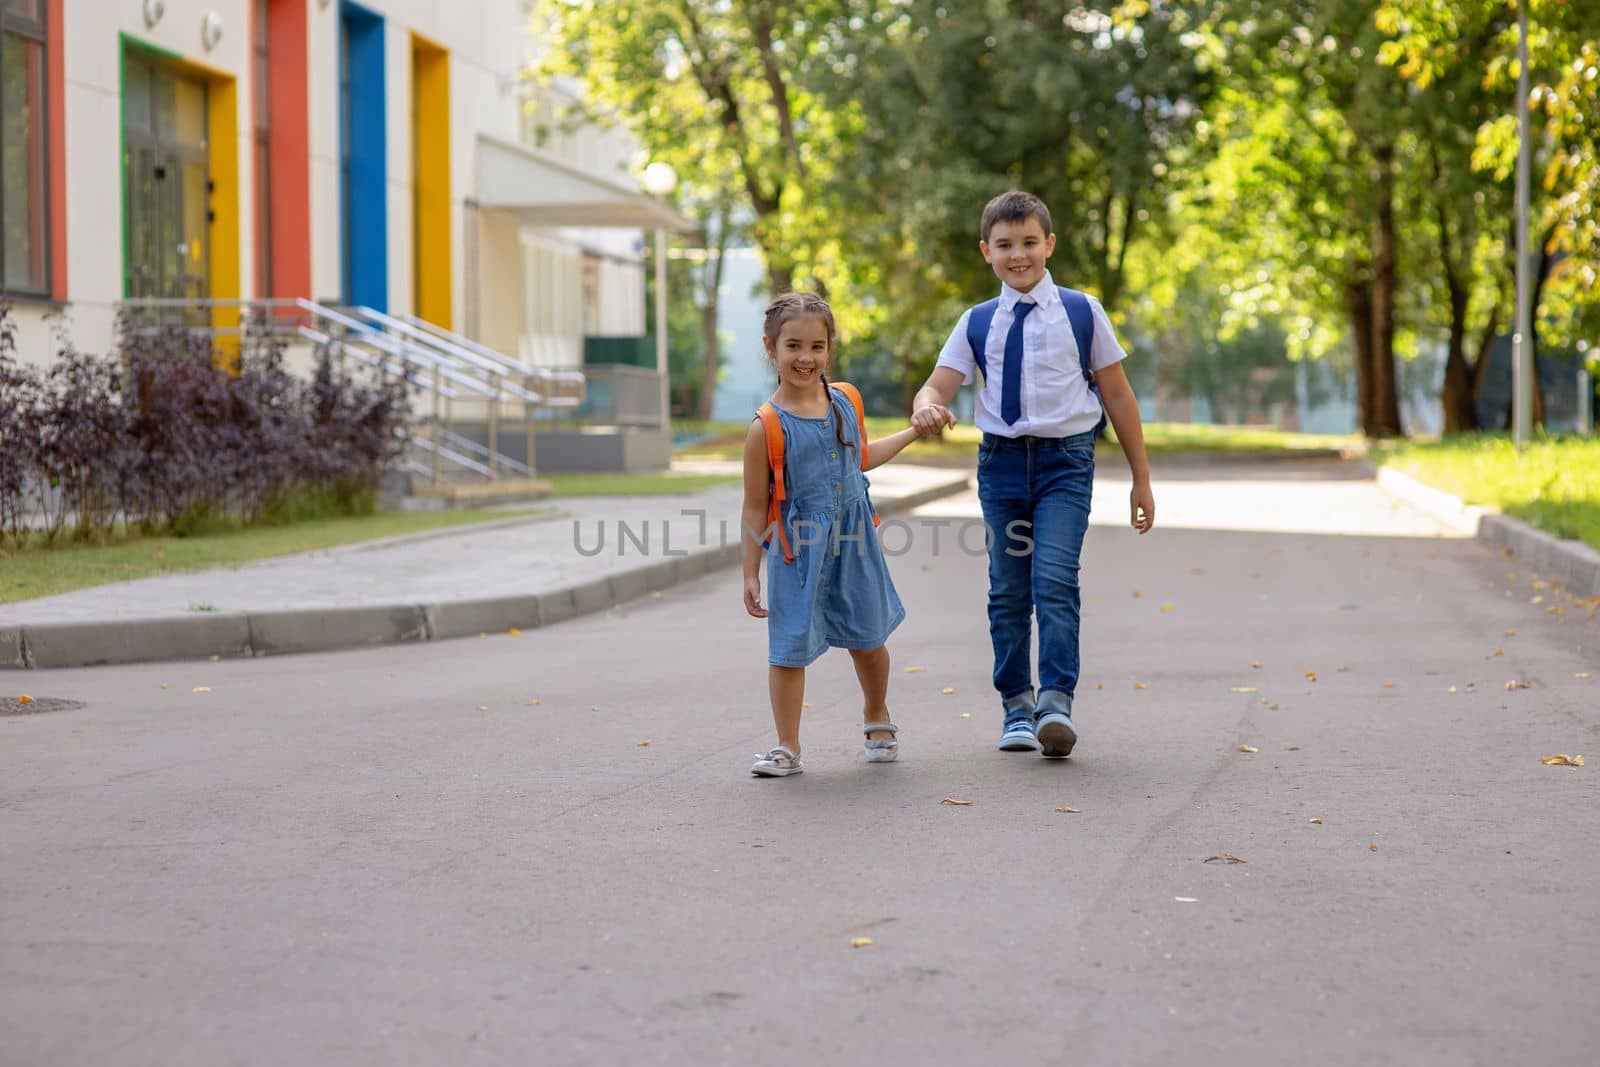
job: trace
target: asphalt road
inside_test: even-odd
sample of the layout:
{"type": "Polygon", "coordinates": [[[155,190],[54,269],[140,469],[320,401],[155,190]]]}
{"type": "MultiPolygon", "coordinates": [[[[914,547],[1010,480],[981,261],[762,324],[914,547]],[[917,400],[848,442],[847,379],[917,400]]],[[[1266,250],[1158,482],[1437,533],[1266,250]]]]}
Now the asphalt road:
{"type": "MultiPolygon", "coordinates": [[[[1170,470],[1157,484],[1160,529],[1143,539],[1116,525],[1127,487],[1104,475],[1083,576],[1087,614],[1077,753],[1065,763],[993,751],[1000,720],[990,685],[982,561],[921,525],[891,567],[911,615],[890,646],[902,761],[877,767],[861,762],[858,700],[848,656],[832,653],[811,672],[801,777],[752,780],[750,756],[770,745],[762,625],[743,616],[737,572],[723,572],[616,611],[525,634],[299,657],[41,672],[6,680],[84,707],[0,721],[0,1064],[762,1063],[1401,1064],[1593,1064],[1600,1046],[1600,639],[1594,611],[1473,541],[1444,540],[1340,467],[1170,470]],[[1546,766],[1540,758],[1588,751],[1589,767],[1546,766]]],[[[975,515],[970,496],[924,509],[931,520],[975,515]]]]}

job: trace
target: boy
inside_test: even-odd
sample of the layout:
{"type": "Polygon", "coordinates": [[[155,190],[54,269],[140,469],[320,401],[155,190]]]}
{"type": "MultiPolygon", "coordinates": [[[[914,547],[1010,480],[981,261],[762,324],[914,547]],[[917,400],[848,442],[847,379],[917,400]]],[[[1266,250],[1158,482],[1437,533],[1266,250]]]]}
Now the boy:
{"type": "Polygon", "coordinates": [[[1056,286],[1045,266],[1056,243],[1047,207],[1032,194],[1012,191],[993,199],[982,213],[980,250],[1002,284],[999,299],[966,311],[952,332],[933,372],[913,402],[913,424],[924,433],[956,424],[948,408],[958,388],[982,369],[983,382],[976,399],[975,423],[982,432],[977,481],[989,541],[989,620],[994,653],[993,681],[1005,709],[1001,751],[1040,751],[1052,759],[1069,756],[1078,737],[1070,714],[1079,672],[1079,560],[1090,511],[1096,434],[1108,414],[1132,473],[1131,524],[1142,535],[1154,526],[1154,503],[1136,399],[1120,362],[1126,357],[1098,300],[1056,286]],[[1031,663],[1032,615],[1037,609],[1040,636],[1039,689],[1035,699],[1031,663]]]}

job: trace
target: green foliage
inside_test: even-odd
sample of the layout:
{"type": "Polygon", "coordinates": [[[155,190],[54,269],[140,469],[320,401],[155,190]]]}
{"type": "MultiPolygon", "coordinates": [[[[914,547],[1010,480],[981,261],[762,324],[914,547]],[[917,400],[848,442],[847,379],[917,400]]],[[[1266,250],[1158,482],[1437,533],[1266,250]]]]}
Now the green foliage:
{"type": "Polygon", "coordinates": [[[835,25],[836,77],[826,90],[834,104],[858,109],[863,128],[841,173],[841,199],[851,215],[843,246],[859,267],[852,279],[870,296],[875,342],[905,367],[906,380],[920,381],[963,308],[985,298],[999,287],[978,249],[980,212],[987,200],[1013,186],[1035,192],[1048,203],[1059,240],[1051,266],[1055,281],[1095,292],[1115,314],[1124,297],[1127,259],[1164,209],[1173,163],[1190,137],[1211,88],[1187,37],[1197,21],[1186,4],[1119,3],[1103,10],[994,2],[956,4],[930,0],[883,3],[853,3],[851,19],[835,25]]]}

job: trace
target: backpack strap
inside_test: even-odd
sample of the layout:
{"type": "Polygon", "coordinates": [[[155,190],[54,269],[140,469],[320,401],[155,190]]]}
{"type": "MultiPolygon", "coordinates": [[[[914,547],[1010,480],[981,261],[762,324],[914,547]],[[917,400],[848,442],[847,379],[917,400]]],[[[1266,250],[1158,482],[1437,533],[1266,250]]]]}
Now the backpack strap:
{"type": "Polygon", "coordinates": [[[861,455],[861,465],[863,470],[867,470],[867,440],[864,401],[858,389],[850,383],[840,382],[831,382],[831,387],[845,397],[855,412],[858,431],[858,439],[861,455]]]}
{"type": "MultiPolygon", "coordinates": [[[[776,527],[785,562],[792,563],[794,558],[782,521],[781,504],[787,497],[785,478],[785,443],[781,421],[774,406],[769,402],[762,404],[756,414],[763,426],[771,484],[767,517],[767,526],[769,530],[776,527]]],[[[771,542],[769,538],[763,541],[764,547],[771,542]]]]}
{"type": "Polygon", "coordinates": [[[1100,418],[1093,432],[1098,436],[1105,428],[1107,421],[1104,405],[1092,366],[1092,349],[1094,334],[1094,320],[1092,306],[1087,294],[1058,285],[1058,292],[1068,316],[1078,351],[1080,368],[1090,391],[1095,397],[1101,409],[1100,418]]]}
{"type": "Polygon", "coordinates": [[[966,334],[967,340],[977,366],[987,381],[987,373],[985,349],[988,335],[996,312],[999,306],[999,298],[994,298],[970,309],[968,317],[966,334]]]}
{"type": "MultiPolygon", "coordinates": [[[[863,398],[856,387],[847,382],[833,382],[829,385],[844,397],[855,411],[858,433],[858,446],[860,453],[861,470],[866,471],[868,466],[868,442],[863,398]]],[[[874,507],[873,512],[873,522],[875,528],[881,525],[881,518],[874,507]]]]}

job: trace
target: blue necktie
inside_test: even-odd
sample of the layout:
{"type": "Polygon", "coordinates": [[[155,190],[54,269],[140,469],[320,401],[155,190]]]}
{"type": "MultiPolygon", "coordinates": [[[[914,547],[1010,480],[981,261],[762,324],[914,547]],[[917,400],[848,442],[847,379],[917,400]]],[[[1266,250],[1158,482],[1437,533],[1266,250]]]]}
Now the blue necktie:
{"type": "Polygon", "coordinates": [[[1014,307],[1014,319],[1006,338],[1004,353],[1002,384],[1001,417],[1008,426],[1014,424],[1021,416],[1021,391],[1022,363],[1024,355],[1024,322],[1028,314],[1037,307],[1036,303],[1018,302],[1014,307]]]}

